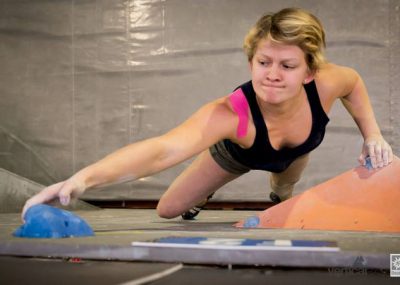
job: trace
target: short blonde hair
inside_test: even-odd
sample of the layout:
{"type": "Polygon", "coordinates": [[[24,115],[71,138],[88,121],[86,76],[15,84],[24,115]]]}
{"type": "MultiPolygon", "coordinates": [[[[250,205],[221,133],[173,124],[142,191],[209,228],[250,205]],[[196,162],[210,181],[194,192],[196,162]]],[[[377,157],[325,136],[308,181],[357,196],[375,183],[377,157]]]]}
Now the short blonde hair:
{"type": "Polygon", "coordinates": [[[246,35],[243,46],[249,61],[252,60],[260,41],[264,39],[269,39],[277,43],[295,45],[302,49],[305,55],[306,62],[310,71],[314,72],[318,70],[321,65],[325,60],[323,53],[325,46],[325,33],[321,23],[318,18],[307,11],[299,8],[287,8],[273,14],[269,13],[262,16],[246,35]]]}

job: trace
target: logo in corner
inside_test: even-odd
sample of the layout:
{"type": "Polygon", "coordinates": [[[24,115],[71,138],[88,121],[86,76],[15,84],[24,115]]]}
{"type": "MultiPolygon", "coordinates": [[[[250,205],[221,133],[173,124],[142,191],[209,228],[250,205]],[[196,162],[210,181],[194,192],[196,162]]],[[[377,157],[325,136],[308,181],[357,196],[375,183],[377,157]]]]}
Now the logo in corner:
{"type": "Polygon", "coordinates": [[[390,276],[393,277],[400,277],[400,254],[390,254],[390,262],[391,266],[390,271],[390,276]]]}

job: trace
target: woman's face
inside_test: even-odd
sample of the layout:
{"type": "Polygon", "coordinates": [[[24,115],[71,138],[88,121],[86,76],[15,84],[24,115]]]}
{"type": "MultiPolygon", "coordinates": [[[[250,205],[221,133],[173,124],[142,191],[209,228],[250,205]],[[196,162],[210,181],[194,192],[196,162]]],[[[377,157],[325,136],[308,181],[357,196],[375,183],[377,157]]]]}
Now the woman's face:
{"type": "Polygon", "coordinates": [[[302,89],[302,85],[311,81],[313,77],[307,66],[304,52],[298,46],[273,43],[268,38],[260,41],[250,65],[253,87],[259,99],[263,102],[271,104],[280,104],[300,94],[302,89]]]}

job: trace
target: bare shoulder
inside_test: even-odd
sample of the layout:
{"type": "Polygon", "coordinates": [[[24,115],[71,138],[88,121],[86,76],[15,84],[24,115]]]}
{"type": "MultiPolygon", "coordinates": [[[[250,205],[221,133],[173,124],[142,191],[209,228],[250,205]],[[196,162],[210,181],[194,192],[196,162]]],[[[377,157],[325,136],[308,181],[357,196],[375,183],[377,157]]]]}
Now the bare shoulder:
{"type": "Polygon", "coordinates": [[[315,75],[315,80],[320,97],[324,105],[324,102],[328,111],[335,100],[345,96],[349,94],[353,89],[359,77],[358,73],[353,69],[349,67],[337,65],[332,63],[325,63],[321,68],[315,75]]]}
{"type": "Polygon", "coordinates": [[[172,131],[182,131],[194,134],[196,133],[201,136],[215,142],[221,139],[230,138],[234,134],[236,117],[229,102],[229,97],[225,96],[210,102],[201,107],[187,120],[172,131]]]}
{"type": "Polygon", "coordinates": [[[231,121],[235,116],[235,114],[232,106],[229,99],[229,96],[224,96],[208,103],[199,109],[198,113],[202,116],[210,116],[210,115],[214,116],[217,118],[225,119],[223,121],[227,122],[231,122],[231,121]]]}
{"type": "Polygon", "coordinates": [[[332,63],[327,63],[318,71],[315,77],[316,82],[318,87],[321,92],[329,94],[336,97],[341,97],[346,95],[350,93],[356,82],[359,77],[358,73],[353,69],[349,67],[337,65],[332,63]]]}

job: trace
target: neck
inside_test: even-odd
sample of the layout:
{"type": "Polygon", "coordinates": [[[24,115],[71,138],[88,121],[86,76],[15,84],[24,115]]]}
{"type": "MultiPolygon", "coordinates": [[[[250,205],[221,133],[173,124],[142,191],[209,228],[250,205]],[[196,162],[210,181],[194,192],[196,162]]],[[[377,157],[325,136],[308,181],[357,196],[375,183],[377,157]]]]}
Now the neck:
{"type": "Polygon", "coordinates": [[[306,99],[306,94],[304,90],[305,89],[301,89],[298,95],[282,103],[276,104],[265,103],[257,99],[259,106],[263,116],[266,120],[271,122],[274,121],[279,121],[289,119],[293,117],[299,110],[301,110],[300,106],[303,104],[306,99]]]}

